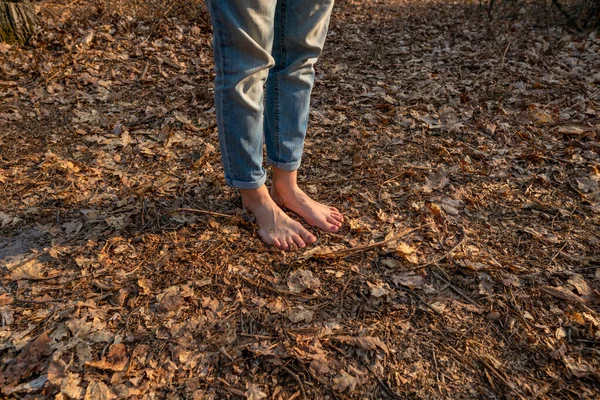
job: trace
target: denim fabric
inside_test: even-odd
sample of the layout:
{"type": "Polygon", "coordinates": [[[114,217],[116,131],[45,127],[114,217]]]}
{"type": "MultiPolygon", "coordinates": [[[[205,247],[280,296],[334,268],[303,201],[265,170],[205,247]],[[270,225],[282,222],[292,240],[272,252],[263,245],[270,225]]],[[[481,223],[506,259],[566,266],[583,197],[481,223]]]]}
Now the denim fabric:
{"type": "Polygon", "coordinates": [[[298,169],[300,165],[309,113],[310,97],[315,75],[313,66],[320,54],[324,44],[334,0],[206,0],[213,28],[213,47],[216,77],[215,82],[215,103],[220,146],[226,181],[231,186],[242,189],[253,189],[262,186],[267,178],[263,166],[263,146],[266,142],[267,163],[283,170],[292,171],[298,169]]]}

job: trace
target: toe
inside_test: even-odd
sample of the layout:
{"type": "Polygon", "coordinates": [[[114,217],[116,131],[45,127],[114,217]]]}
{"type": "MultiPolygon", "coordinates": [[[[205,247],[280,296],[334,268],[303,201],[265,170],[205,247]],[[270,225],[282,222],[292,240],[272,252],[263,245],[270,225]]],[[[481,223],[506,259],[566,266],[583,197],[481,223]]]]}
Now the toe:
{"type": "Polygon", "coordinates": [[[285,238],[281,238],[280,240],[279,238],[280,246],[279,248],[283,250],[287,250],[289,249],[289,245],[286,239],[285,238]]]}
{"type": "Polygon", "coordinates": [[[326,221],[330,224],[337,226],[335,227],[339,227],[341,226],[341,222],[338,220],[337,220],[331,216],[328,216],[326,219],[326,221]]]}
{"type": "Polygon", "coordinates": [[[311,233],[307,230],[302,230],[304,231],[300,232],[300,235],[305,242],[305,243],[310,244],[316,242],[317,238],[311,233]]]}
{"type": "Polygon", "coordinates": [[[341,223],[342,221],[343,223],[343,216],[341,214],[337,213],[332,213],[331,216],[337,221],[341,223]]]}
{"type": "Polygon", "coordinates": [[[281,248],[281,242],[276,238],[275,237],[272,241],[272,243],[275,247],[280,248],[281,248]]]}
{"type": "Polygon", "coordinates": [[[292,236],[293,241],[295,242],[298,247],[303,248],[307,245],[306,244],[303,239],[302,239],[300,235],[297,234],[292,236]]]}
{"type": "Polygon", "coordinates": [[[292,236],[290,236],[286,238],[286,241],[288,245],[288,249],[290,249],[291,250],[293,245],[295,244],[294,240],[293,240],[292,236]]]}

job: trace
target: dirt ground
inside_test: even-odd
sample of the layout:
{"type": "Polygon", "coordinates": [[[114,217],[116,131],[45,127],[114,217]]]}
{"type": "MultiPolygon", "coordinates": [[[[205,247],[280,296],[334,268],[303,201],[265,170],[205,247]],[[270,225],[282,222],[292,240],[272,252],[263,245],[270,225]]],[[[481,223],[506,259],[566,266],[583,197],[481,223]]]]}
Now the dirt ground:
{"type": "Polygon", "coordinates": [[[547,18],[538,4],[503,5],[489,19],[476,3],[435,0],[341,0],[336,5],[325,50],[319,62],[301,176],[304,188],[317,199],[335,205],[346,215],[346,226],[337,234],[319,234],[316,247],[285,253],[263,246],[235,191],[224,185],[213,105],[211,28],[203,5],[195,2],[81,0],[34,3],[42,26],[32,47],[23,49],[0,44],[0,383],[3,397],[25,399],[168,399],[531,398],[600,398],[600,33],[570,34],[554,15],[547,18]]]}

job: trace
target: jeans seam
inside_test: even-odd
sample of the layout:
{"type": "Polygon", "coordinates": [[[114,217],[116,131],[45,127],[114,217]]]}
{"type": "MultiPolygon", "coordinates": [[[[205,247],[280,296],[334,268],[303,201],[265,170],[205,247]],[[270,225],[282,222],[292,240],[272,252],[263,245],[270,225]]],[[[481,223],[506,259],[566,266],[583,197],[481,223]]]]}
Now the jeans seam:
{"type": "MultiPolygon", "coordinates": [[[[217,39],[219,42],[219,46],[214,46],[219,48],[219,59],[221,79],[221,92],[225,91],[224,84],[224,66],[225,62],[224,60],[225,56],[222,51],[223,43],[223,39],[221,19],[214,3],[215,2],[211,2],[212,10],[215,17],[215,28],[213,33],[214,35],[216,31],[217,39]]],[[[223,132],[221,133],[224,151],[225,154],[222,154],[223,163],[226,177],[231,174],[231,163],[229,157],[229,152],[227,148],[226,131],[228,130],[225,127],[226,123],[226,119],[224,116],[224,97],[222,92],[219,96],[220,107],[217,107],[218,113],[217,117],[222,121],[223,132]]]]}
{"type": "Polygon", "coordinates": [[[280,41],[281,45],[280,52],[280,57],[275,76],[274,89],[274,121],[275,125],[274,129],[275,143],[276,156],[278,160],[281,159],[280,127],[280,115],[279,92],[279,83],[281,74],[280,73],[285,65],[287,55],[286,52],[286,36],[285,32],[286,20],[286,0],[281,0],[280,41]]]}

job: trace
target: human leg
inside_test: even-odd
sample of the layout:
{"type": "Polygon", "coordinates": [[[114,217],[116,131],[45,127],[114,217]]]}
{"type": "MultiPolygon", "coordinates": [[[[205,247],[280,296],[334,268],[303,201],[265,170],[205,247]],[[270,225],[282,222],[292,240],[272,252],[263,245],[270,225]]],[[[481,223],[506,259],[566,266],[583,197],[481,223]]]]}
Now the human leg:
{"type": "Polygon", "coordinates": [[[265,134],[267,153],[267,163],[282,170],[291,171],[297,170],[300,165],[309,115],[310,98],[315,76],[314,66],[323,48],[334,0],[278,0],[274,20],[274,29],[272,55],[275,63],[269,72],[266,87],[265,134]]]}
{"type": "Polygon", "coordinates": [[[271,195],[277,203],[290,209],[302,217],[310,224],[328,232],[336,232],[342,224],[343,218],[337,209],[314,201],[297,186],[297,170],[300,165],[309,115],[310,97],[314,81],[314,66],[323,48],[333,4],[333,0],[316,0],[309,2],[298,0],[278,0],[275,16],[274,40],[272,53],[275,63],[271,69],[267,80],[265,130],[267,152],[267,161],[273,168],[273,183],[271,195]]]}
{"type": "Polygon", "coordinates": [[[221,2],[214,0],[207,0],[213,28],[213,46],[216,76],[215,83],[215,104],[220,146],[226,181],[231,186],[240,190],[244,206],[254,213],[259,227],[258,233],[263,241],[283,249],[289,249],[294,243],[301,248],[317,239],[300,224],[288,217],[272,199],[264,185],[266,174],[262,166],[263,128],[263,86],[268,74],[268,69],[275,64],[271,54],[273,35],[273,22],[276,0],[233,0],[221,2]]]}
{"type": "Polygon", "coordinates": [[[213,47],[215,66],[215,106],[219,136],[219,141],[226,181],[230,186],[240,189],[255,189],[263,185],[266,179],[266,173],[262,166],[263,156],[263,103],[264,91],[263,86],[267,78],[269,69],[275,64],[271,54],[273,39],[273,28],[276,0],[233,0],[227,1],[207,0],[213,28],[213,47]]]}

